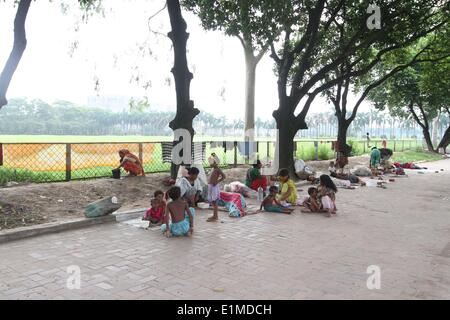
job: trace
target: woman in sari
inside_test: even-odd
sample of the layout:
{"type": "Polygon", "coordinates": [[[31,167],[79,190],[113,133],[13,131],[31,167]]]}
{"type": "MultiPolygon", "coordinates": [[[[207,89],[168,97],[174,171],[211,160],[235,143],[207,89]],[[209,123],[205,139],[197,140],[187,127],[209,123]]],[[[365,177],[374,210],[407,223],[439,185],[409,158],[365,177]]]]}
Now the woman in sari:
{"type": "Polygon", "coordinates": [[[202,185],[198,176],[200,172],[198,168],[192,166],[188,171],[188,176],[183,176],[177,181],[176,185],[180,187],[181,192],[181,196],[189,205],[189,207],[197,207],[197,203],[201,200],[201,194],[203,189],[202,185]]]}
{"type": "Polygon", "coordinates": [[[140,161],[139,158],[126,149],[121,149],[120,151],[119,149],[120,163],[118,169],[122,168],[129,173],[129,176],[145,176],[144,170],[140,161]]]}
{"type": "Polygon", "coordinates": [[[247,171],[246,180],[246,186],[256,191],[261,187],[265,193],[267,186],[267,181],[266,177],[262,176],[260,170],[262,168],[262,164],[260,160],[257,160],[256,164],[253,165],[253,168],[251,168],[247,171]]]}

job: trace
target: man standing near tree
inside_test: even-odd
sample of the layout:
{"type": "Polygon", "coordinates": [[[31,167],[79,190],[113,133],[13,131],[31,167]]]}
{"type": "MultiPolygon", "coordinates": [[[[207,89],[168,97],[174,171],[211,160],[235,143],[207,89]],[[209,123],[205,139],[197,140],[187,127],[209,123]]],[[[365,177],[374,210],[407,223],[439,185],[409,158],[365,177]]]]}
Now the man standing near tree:
{"type": "Polygon", "coordinates": [[[367,147],[370,148],[370,142],[371,140],[369,136],[369,133],[368,132],[366,133],[367,147]]]}

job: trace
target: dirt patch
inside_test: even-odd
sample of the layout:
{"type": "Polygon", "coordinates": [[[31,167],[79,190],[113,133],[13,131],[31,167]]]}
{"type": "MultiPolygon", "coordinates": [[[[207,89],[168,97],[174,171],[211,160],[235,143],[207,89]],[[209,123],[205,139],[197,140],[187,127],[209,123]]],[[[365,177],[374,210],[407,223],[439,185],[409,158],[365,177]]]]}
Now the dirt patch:
{"type": "Polygon", "coordinates": [[[45,223],[47,221],[47,217],[27,206],[0,202],[0,230],[5,229],[10,229],[29,225],[45,223]]]}
{"type": "MultiPolygon", "coordinates": [[[[18,185],[6,188],[0,188],[0,229],[6,229],[50,222],[60,221],[84,217],[84,207],[92,202],[107,196],[115,196],[124,204],[119,211],[124,211],[149,206],[150,198],[155,190],[168,190],[163,184],[163,180],[168,177],[167,172],[166,173],[152,174],[143,177],[126,178],[121,180],[109,179],[100,179],[80,181],[18,185]]],[[[224,171],[227,177],[225,183],[236,181],[244,181],[248,165],[236,168],[228,169],[224,171]]],[[[307,163],[318,171],[326,172],[330,161],[313,161],[307,163]]],[[[351,166],[368,164],[368,156],[354,157],[349,160],[351,166]]]]}

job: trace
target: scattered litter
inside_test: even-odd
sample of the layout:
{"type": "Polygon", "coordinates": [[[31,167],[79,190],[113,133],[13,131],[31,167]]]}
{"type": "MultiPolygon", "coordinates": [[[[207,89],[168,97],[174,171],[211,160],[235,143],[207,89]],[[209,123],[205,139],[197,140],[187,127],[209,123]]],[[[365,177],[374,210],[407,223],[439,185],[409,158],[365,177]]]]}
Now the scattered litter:
{"type": "Polygon", "coordinates": [[[216,292],[223,292],[226,290],[223,288],[214,288],[213,291],[216,292]]]}
{"type": "Polygon", "coordinates": [[[61,199],[57,200],[58,203],[62,203],[63,201],[64,200],[61,199]]]}
{"type": "Polygon", "coordinates": [[[40,196],[41,199],[46,199],[48,197],[41,195],[40,196]]]}

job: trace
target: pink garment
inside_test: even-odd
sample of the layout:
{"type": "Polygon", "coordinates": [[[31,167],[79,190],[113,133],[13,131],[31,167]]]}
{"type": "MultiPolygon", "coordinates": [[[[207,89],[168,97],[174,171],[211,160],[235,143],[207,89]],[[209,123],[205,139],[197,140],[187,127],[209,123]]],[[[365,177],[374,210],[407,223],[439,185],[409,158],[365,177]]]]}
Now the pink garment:
{"type": "Polygon", "coordinates": [[[321,199],[322,205],[325,210],[331,209],[332,211],[336,210],[335,204],[329,196],[323,196],[321,199]]]}

